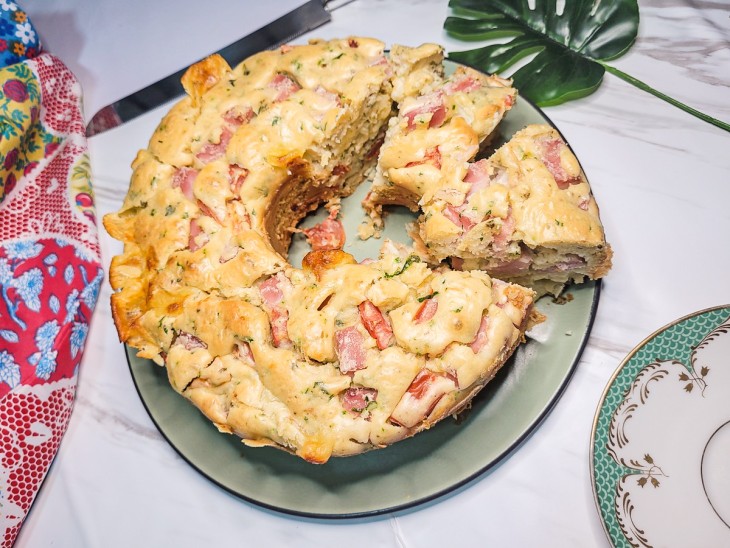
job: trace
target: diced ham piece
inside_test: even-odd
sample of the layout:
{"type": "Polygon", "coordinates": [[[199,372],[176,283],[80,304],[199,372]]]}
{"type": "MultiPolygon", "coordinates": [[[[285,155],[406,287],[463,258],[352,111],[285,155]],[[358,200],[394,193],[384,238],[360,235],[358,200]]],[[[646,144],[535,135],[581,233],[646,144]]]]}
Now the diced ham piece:
{"type": "Polygon", "coordinates": [[[414,315],[413,319],[415,323],[421,323],[426,322],[433,318],[437,311],[438,307],[438,302],[435,297],[431,297],[424,300],[419,308],[414,315]]]}
{"type": "Polygon", "coordinates": [[[221,157],[225,154],[227,146],[232,136],[232,133],[229,128],[223,127],[220,137],[219,143],[208,143],[203,146],[195,156],[204,164],[206,164],[221,157]]]}
{"type": "Polygon", "coordinates": [[[393,332],[390,323],[377,306],[367,299],[358,306],[361,319],[366,330],[376,341],[378,348],[382,350],[390,346],[393,341],[393,332]]]}
{"type": "Polygon", "coordinates": [[[222,264],[231,260],[237,256],[240,250],[240,248],[236,245],[231,242],[229,242],[222,251],[218,261],[222,264]]]}
{"type": "Polygon", "coordinates": [[[449,204],[444,207],[443,214],[444,216],[456,225],[460,227],[465,233],[472,229],[476,224],[471,218],[461,212],[462,210],[462,205],[458,208],[450,204],[449,204]]]}
{"type": "Polygon", "coordinates": [[[346,234],[342,222],[336,219],[338,212],[338,208],[333,208],[328,218],[311,228],[302,230],[302,231],[313,250],[329,250],[342,249],[346,240],[346,234]]]}
{"type": "Polygon", "coordinates": [[[231,164],[229,168],[229,172],[230,186],[234,194],[238,194],[244,183],[249,173],[249,170],[240,166],[236,164],[231,164]]]}
{"type": "Polygon", "coordinates": [[[339,361],[339,368],[341,372],[347,374],[365,368],[366,351],[364,345],[364,339],[362,335],[354,325],[335,332],[335,348],[339,361]]]}
{"type": "Polygon", "coordinates": [[[269,278],[260,284],[259,291],[264,302],[268,308],[275,308],[283,301],[283,293],[279,285],[281,281],[279,277],[281,273],[278,274],[269,278]]]}
{"type": "Polygon", "coordinates": [[[171,182],[171,186],[174,188],[180,188],[187,199],[194,201],[193,186],[194,181],[198,174],[198,170],[188,167],[182,167],[177,169],[173,175],[171,182]]]}
{"type": "Polygon", "coordinates": [[[207,348],[207,344],[203,341],[197,337],[187,332],[180,331],[174,341],[174,345],[182,345],[186,350],[191,351],[197,349],[203,348],[203,349],[207,348]]]}
{"type": "Polygon", "coordinates": [[[581,268],[586,265],[586,260],[582,257],[578,255],[574,254],[566,254],[560,262],[553,265],[547,270],[551,272],[560,272],[576,270],[581,268]]]}
{"type": "Polygon", "coordinates": [[[488,341],[487,331],[489,324],[489,319],[486,314],[482,316],[481,322],[474,340],[469,344],[470,347],[474,353],[474,354],[478,354],[479,352],[484,346],[488,341]]]}
{"type": "Polygon", "coordinates": [[[359,387],[351,387],[344,392],[341,397],[342,407],[348,411],[358,414],[365,410],[370,403],[375,401],[377,397],[378,392],[375,388],[359,387]]]}
{"type": "MultiPolygon", "coordinates": [[[[445,217],[461,228],[463,232],[468,232],[480,221],[471,217],[475,213],[468,206],[468,200],[475,193],[491,184],[491,180],[488,173],[488,165],[485,159],[470,165],[464,181],[472,185],[466,195],[466,201],[458,207],[447,203],[442,212],[445,217]]],[[[502,220],[500,231],[494,237],[493,248],[498,252],[504,250],[507,246],[515,228],[515,220],[509,211],[508,216],[502,220]]],[[[501,172],[495,179],[501,178],[501,172]]]]}
{"type": "Polygon", "coordinates": [[[230,109],[224,113],[223,118],[224,123],[221,130],[220,138],[218,143],[207,143],[200,149],[196,155],[197,159],[204,164],[208,163],[224,156],[226,151],[227,146],[238,127],[249,122],[255,115],[254,111],[251,107],[248,107],[242,112],[236,109],[230,109]]]}
{"type": "Polygon", "coordinates": [[[428,125],[429,128],[440,127],[446,119],[446,108],[444,102],[444,96],[440,90],[418,98],[417,103],[401,115],[407,120],[407,129],[412,130],[416,128],[416,118],[427,114],[431,115],[428,125]]]}
{"type": "Polygon", "coordinates": [[[222,224],[220,219],[214,210],[210,208],[207,204],[200,200],[197,200],[197,204],[203,214],[213,219],[220,224],[222,224]]]}
{"type": "Polygon", "coordinates": [[[290,283],[288,279],[283,273],[280,272],[269,278],[259,286],[259,291],[270,315],[273,341],[276,347],[291,347],[291,342],[288,335],[288,311],[285,307],[281,305],[284,297],[282,289],[283,285],[290,283]]]}
{"type": "Polygon", "coordinates": [[[427,150],[425,154],[425,160],[435,165],[439,169],[441,169],[441,153],[438,146],[432,148],[427,150]]]}
{"type": "Polygon", "coordinates": [[[516,276],[527,272],[529,269],[533,259],[533,253],[525,247],[518,258],[507,261],[495,267],[490,268],[489,271],[490,275],[497,276],[516,276]]]}
{"type": "Polygon", "coordinates": [[[439,401],[444,395],[458,388],[456,380],[450,375],[436,373],[424,368],[418,373],[405,393],[391,414],[390,421],[407,428],[415,427],[428,417],[439,401]]]}
{"type": "Polygon", "coordinates": [[[423,164],[430,163],[440,170],[441,168],[441,154],[438,146],[429,149],[424,153],[424,157],[422,160],[409,162],[404,167],[410,167],[423,164]]]}
{"type": "Polygon", "coordinates": [[[514,232],[516,224],[514,217],[512,215],[510,210],[508,210],[508,214],[506,218],[502,219],[502,222],[500,230],[493,238],[492,248],[497,253],[504,251],[507,247],[514,232]]]}
{"type": "Polygon", "coordinates": [[[590,198],[591,197],[587,196],[586,197],[582,197],[579,202],[578,205],[579,208],[585,211],[587,211],[590,203],[590,198]]]}
{"type": "Polygon", "coordinates": [[[455,207],[449,204],[445,207],[443,211],[443,215],[453,223],[458,226],[462,226],[459,210],[455,207]]]}
{"type": "Polygon", "coordinates": [[[271,312],[271,325],[273,342],[276,347],[281,347],[288,348],[292,345],[288,335],[288,310],[282,307],[276,307],[271,312]]]}
{"type": "Polygon", "coordinates": [[[238,127],[247,123],[254,117],[255,113],[251,107],[246,107],[243,112],[233,108],[228,110],[223,116],[223,119],[230,128],[234,130],[238,128],[238,127]]]}
{"type": "Polygon", "coordinates": [[[563,190],[567,189],[572,184],[576,184],[580,182],[580,177],[569,177],[561,163],[560,154],[562,150],[566,145],[559,139],[553,139],[542,143],[543,153],[543,162],[555,180],[558,187],[563,190]]]}
{"type": "Polygon", "coordinates": [[[447,84],[443,88],[444,92],[448,95],[459,92],[467,93],[478,89],[482,87],[482,83],[470,75],[464,75],[447,84]]]}
{"type": "Polygon", "coordinates": [[[245,363],[252,365],[255,363],[254,357],[250,347],[249,343],[245,342],[236,343],[234,351],[234,355],[239,359],[245,363]]]}
{"type": "Polygon", "coordinates": [[[190,223],[190,230],[189,234],[188,247],[191,252],[194,252],[206,245],[209,240],[208,234],[203,231],[196,219],[192,219],[190,223]]]}
{"type": "Polygon", "coordinates": [[[302,88],[301,86],[290,77],[284,74],[278,74],[269,82],[269,87],[274,89],[277,93],[274,99],[274,102],[280,102],[285,100],[302,88]]]}
{"type": "Polygon", "coordinates": [[[489,163],[485,158],[477,162],[470,164],[466,175],[463,181],[471,185],[466,195],[467,199],[472,195],[489,186],[490,184],[489,169],[488,171],[489,163]]]}

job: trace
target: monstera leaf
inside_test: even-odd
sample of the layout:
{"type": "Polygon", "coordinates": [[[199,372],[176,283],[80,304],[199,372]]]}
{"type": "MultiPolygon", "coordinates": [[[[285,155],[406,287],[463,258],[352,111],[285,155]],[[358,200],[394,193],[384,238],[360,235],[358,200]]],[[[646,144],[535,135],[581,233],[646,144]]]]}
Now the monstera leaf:
{"type": "Polygon", "coordinates": [[[637,35],[639,20],[639,12],[636,0],[566,0],[560,12],[556,0],[449,0],[454,15],[447,18],[444,27],[448,34],[463,41],[491,41],[488,45],[470,50],[449,53],[449,58],[491,73],[502,73],[527,56],[535,55],[529,62],[510,75],[520,93],[541,106],[551,106],[589,95],[598,88],[606,71],[704,120],[730,132],[730,126],[669,97],[606,63],[624,54],[632,45],[637,35]],[[505,41],[493,42],[503,38],[509,38],[505,41]]]}

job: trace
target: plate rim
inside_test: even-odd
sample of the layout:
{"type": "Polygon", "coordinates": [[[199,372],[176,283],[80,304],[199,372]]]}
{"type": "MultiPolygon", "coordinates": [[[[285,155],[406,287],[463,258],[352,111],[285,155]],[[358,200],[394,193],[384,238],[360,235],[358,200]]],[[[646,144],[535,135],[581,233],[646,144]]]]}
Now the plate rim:
{"type": "Polygon", "coordinates": [[[595,508],[606,538],[612,546],[616,546],[604,519],[600,504],[596,487],[596,477],[594,464],[596,441],[597,426],[604,407],[606,398],[614,383],[619,377],[630,360],[652,340],[669,329],[687,320],[712,312],[724,309],[730,309],[730,303],[722,305],[717,305],[697,310],[682,316],[660,327],[651,333],[633,347],[626,355],[612,373],[602,392],[595,410],[589,441],[589,468],[592,494],[595,508]]]}

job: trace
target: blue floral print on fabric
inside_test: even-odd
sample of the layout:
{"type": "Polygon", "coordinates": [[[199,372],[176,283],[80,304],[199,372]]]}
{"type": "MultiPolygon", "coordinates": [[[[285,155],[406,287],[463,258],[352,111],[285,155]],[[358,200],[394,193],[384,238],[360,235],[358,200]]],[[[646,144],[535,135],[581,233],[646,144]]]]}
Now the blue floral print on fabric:
{"type": "Polygon", "coordinates": [[[38,36],[27,15],[16,3],[9,0],[0,0],[0,67],[5,67],[37,56],[41,51],[41,45],[38,36]]]}
{"type": "Polygon", "coordinates": [[[78,256],[78,249],[59,240],[53,240],[45,244],[34,239],[0,244],[0,297],[12,322],[0,329],[0,381],[12,389],[27,375],[22,372],[14,354],[6,349],[19,342],[22,336],[29,328],[23,318],[30,312],[43,314],[49,319],[38,326],[32,336],[35,348],[24,356],[33,368],[38,379],[48,380],[56,370],[59,358],[59,335],[64,331],[69,341],[70,358],[77,359],[83,351],[89,330],[90,316],[98,298],[103,278],[103,270],[98,266],[68,262],[78,256]],[[54,291],[60,277],[64,285],[76,285],[61,300],[54,291]],[[31,268],[22,267],[29,260],[35,260],[31,268]],[[62,261],[59,257],[59,253],[66,255],[62,261]]]}

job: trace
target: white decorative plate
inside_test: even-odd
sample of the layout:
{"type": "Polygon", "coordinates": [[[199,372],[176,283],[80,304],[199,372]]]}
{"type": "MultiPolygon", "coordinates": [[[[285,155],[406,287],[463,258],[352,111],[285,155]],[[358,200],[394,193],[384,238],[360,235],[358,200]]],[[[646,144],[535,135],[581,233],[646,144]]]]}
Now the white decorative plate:
{"type": "Polygon", "coordinates": [[[594,495],[608,537],[615,547],[634,546],[671,547],[730,546],[730,305],[701,311],[682,318],[652,334],[628,355],[610,380],[599,405],[594,422],[591,440],[591,470],[594,495]]]}

